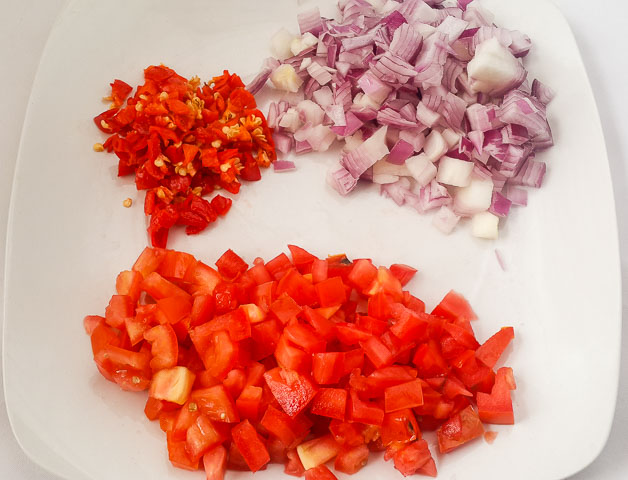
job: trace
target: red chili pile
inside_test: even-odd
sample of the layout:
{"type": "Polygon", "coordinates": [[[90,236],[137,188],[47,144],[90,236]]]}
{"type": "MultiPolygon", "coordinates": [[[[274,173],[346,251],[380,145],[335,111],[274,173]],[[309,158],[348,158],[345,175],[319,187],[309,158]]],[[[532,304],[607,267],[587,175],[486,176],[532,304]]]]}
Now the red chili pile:
{"type": "Polygon", "coordinates": [[[417,271],[403,264],[377,268],[369,259],[349,260],[342,254],[322,260],[295,246],[289,246],[292,259],[283,253],[266,263],[258,257],[251,266],[231,250],[224,253],[213,268],[186,253],[147,247],[130,270],[121,272],[104,317],[88,315],[84,322],[99,372],[125,390],[150,390],[144,413],[151,420],[158,420],[166,435],[169,460],[178,467],[196,471],[201,461],[209,480],[221,480],[227,468],[258,471],[271,462],[284,463],[286,473],[312,480],[336,478],[325,464],[333,459],[335,470],[353,475],[364,466],[371,451],[383,451],[403,475],[418,474],[436,476],[436,466],[422,432],[436,429],[440,452],[446,453],[484,434],[483,423],[513,424],[514,420],[510,391],[516,387],[511,368],[492,370],[514,335],[512,327],[503,328],[480,346],[470,324],[477,318],[464,298],[452,290],[428,315],[423,301],[402,289],[417,271]]]}
{"type": "Polygon", "coordinates": [[[133,88],[119,79],[111,83],[111,108],[95,117],[94,121],[100,130],[110,135],[103,145],[95,144],[95,150],[105,149],[118,155],[118,176],[134,174],[137,190],[147,190],[144,207],[145,214],[151,216],[148,229],[153,247],[166,247],[169,229],[176,225],[185,225],[187,234],[198,234],[221,215],[225,215],[231,206],[231,199],[216,194],[210,202],[201,197],[222,189],[237,195],[241,185],[240,180],[256,181],[261,178],[260,167],[268,167],[276,158],[274,143],[264,115],[257,108],[254,97],[245,88],[239,76],[226,72],[201,86],[198,76],[188,80],[164,65],[147,67],[144,71],[145,83],[137,88],[135,95],[127,99],[133,88]]]}

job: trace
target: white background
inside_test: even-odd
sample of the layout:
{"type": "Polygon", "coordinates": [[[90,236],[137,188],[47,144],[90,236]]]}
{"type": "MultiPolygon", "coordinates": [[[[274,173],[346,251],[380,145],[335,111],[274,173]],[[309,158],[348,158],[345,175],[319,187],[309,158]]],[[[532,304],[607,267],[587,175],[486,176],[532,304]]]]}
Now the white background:
{"type": "MultiPolygon", "coordinates": [[[[620,0],[593,1],[589,0],[554,0],[566,17],[573,30],[593,87],[605,134],[614,185],[623,261],[622,265],[624,318],[628,310],[628,218],[628,172],[626,160],[628,149],[628,116],[625,111],[628,106],[628,56],[625,52],[624,35],[628,18],[628,4],[620,0]]],[[[50,29],[65,0],[0,0],[0,105],[2,109],[0,116],[0,253],[0,293],[3,289],[4,253],[7,216],[11,184],[23,120],[34,75],[50,29]]],[[[596,461],[572,479],[628,479],[628,456],[624,447],[628,435],[628,357],[623,355],[616,414],[608,444],[596,461]]],[[[0,401],[0,478],[15,480],[51,480],[55,478],[40,469],[23,454],[12,435],[2,397],[0,401]]],[[[628,352],[628,331],[624,330],[622,341],[622,352],[628,352]]],[[[112,17],[102,21],[115,22],[115,15],[123,12],[112,12],[112,17]]],[[[81,81],[72,77],[68,71],[68,82],[81,81]]],[[[556,441],[561,442],[561,432],[556,432],[556,441]]],[[[32,192],[44,199],[44,192],[32,192]]]]}

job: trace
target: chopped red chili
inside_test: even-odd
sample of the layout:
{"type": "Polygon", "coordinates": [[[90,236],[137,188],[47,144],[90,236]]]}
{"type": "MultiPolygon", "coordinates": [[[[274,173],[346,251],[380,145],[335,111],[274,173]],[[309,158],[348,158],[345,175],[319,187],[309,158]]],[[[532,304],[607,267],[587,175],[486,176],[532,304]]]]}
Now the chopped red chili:
{"type": "Polygon", "coordinates": [[[148,229],[153,247],[166,247],[169,229],[176,225],[185,225],[186,234],[198,234],[230,209],[232,200],[217,194],[210,202],[202,197],[221,189],[236,195],[241,187],[240,180],[256,181],[261,179],[260,167],[268,167],[276,158],[272,133],[252,94],[245,89],[241,78],[225,70],[223,74],[202,85],[198,77],[186,79],[167,66],[150,66],[144,70],[145,83],[137,87],[135,94],[131,98],[132,87],[117,78],[111,85],[111,108],[93,119],[97,127],[110,137],[102,144],[105,150],[118,156],[118,177],[134,174],[137,190],[146,190],[144,210],[146,215],[151,217],[148,229]]]}

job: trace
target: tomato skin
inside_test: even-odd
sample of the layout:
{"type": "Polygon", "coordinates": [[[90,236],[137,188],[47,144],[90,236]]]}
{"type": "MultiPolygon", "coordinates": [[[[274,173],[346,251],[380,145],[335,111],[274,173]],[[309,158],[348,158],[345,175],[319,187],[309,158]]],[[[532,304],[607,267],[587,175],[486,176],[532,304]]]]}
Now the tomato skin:
{"type": "Polygon", "coordinates": [[[366,444],[362,444],[348,449],[342,449],[338,454],[335,460],[334,466],[335,470],[351,475],[357,473],[361,468],[367,464],[370,451],[366,444]]]}
{"type": "Polygon", "coordinates": [[[345,354],[344,352],[328,352],[326,353],[315,353],[312,357],[312,372],[314,380],[320,385],[325,385],[338,383],[341,377],[345,374],[344,370],[345,354]]]}
{"type": "Polygon", "coordinates": [[[387,366],[392,365],[394,359],[392,354],[388,348],[383,344],[381,340],[374,336],[370,336],[366,341],[359,342],[366,355],[376,368],[381,368],[387,366]]]}
{"type": "Polygon", "coordinates": [[[232,434],[233,442],[235,443],[251,471],[255,472],[259,470],[270,461],[270,457],[265,445],[260,438],[255,429],[248,420],[245,420],[232,429],[232,434]]]}
{"type": "Polygon", "coordinates": [[[422,380],[417,379],[410,382],[386,388],[384,396],[385,402],[385,409],[386,413],[409,408],[414,408],[423,405],[422,380]]]}
{"type": "Polygon", "coordinates": [[[321,260],[317,258],[313,260],[311,267],[312,281],[315,284],[322,282],[328,278],[328,264],[327,260],[321,260]]]}
{"type": "Polygon", "coordinates": [[[237,277],[248,269],[248,266],[241,257],[236,254],[233,250],[229,249],[216,261],[216,265],[220,274],[227,278],[232,279],[237,277]]]}
{"type": "Polygon", "coordinates": [[[288,245],[292,258],[292,262],[295,266],[299,267],[305,265],[309,265],[318,258],[316,257],[302,248],[294,245],[288,245]]]}
{"type": "Polygon", "coordinates": [[[360,259],[355,261],[348,277],[349,282],[360,292],[365,291],[375,279],[377,275],[377,268],[372,264],[371,260],[365,259],[360,259]]]}
{"type": "Polygon", "coordinates": [[[265,265],[268,271],[276,280],[280,280],[291,267],[292,269],[292,264],[290,260],[285,253],[281,253],[276,257],[266,263],[265,265]]]}
{"type": "Polygon", "coordinates": [[[194,271],[196,264],[196,259],[191,255],[183,252],[179,252],[172,250],[166,250],[164,255],[156,270],[159,274],[165,278],[170,279],[182,280],[188,276],[188,271],[194,271]]]}
{"type": "Polygon", "coordinates": [[[309,411],[314,414],[343,421],[345,418],[347,399],[347,391],[342,388],[321,388],[313,400],[309,411]]]}
{"type": "Polygon", "coordinates": [[[345,286],[340,277],[332,277],[320,282],[315,285],[315,289],[318,296],[319,303],[322,307],[326,307],[344,304],[347,299],[345,286]]]}
{"type": "Polygon", "coordinates": [[[242,391],[240,395],[236,400],[236,407],[240,417],[254,422],[258,419],[263,390],[261,387],[251,385],[247,385],[242,391]]]}
{"type": "Polygon", "coordinates": [[[331,472],[327,466],[323,465],[318,466],[310,469],[304,472],[305,480],[338,480],[336,476],[331,472]]]}
{"type": "Polygon", "coordinates": [[[277,295],[280,295],[285,292],[299,305],[302,306],[306,305],[311,306],[318,302],[318,297],[314,285],[302,276],[295,268],[290,268],[279,281],[277,285],[277,295]]]}
{"type": "Polygon", "coordinates": [[[301,313],[302,309],[287,293],[282,293],[270,306],[270,310],[283,324],[287,324],[291,321],[296,319],[299,314],[301,313]]]}
{"type": "Polygon", "coordinates": [[[157,300],[157,304],[160,310],[165,316],[169,323],[174,324],[189,316],[191,313],[193,303],[191,298],[187,297],[168,297],[157,300]]]}

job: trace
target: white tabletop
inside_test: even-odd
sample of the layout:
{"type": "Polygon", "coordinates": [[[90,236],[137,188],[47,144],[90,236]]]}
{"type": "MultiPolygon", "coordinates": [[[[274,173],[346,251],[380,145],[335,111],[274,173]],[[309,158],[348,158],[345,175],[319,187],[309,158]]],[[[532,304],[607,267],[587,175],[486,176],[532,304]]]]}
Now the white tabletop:
{"type": "MultiPolygon", "coordinates": [[[[623,261],[622,265],[624,318],[628,312],[628,171],[628,116],[626,112],[628,105],[628,57],[625,52],[624,37],[628,15],[628,5],[622,0],[608,0],[601,2],[586,0],[553,0],[563,12],[572,28],[586,65],[597,102],[605,135],[613,178],[623,261]]],[[[0,293],[3,289],[4,255],[7,216],[11,185],[23,119],[36,69],[50,29],[65,0],[0,0],[0,64],[2,68],[0,79],[0,91],[2,111],[0,119],[0,293]]],[[[625,447],[628,434],[628,356],[624,354],[614,423],[607,445],[598,458],[587,468],[572,479],[628,479],[628,458],[625,447]]],[[[16,443],[7,418],[3,396],[0,396],[0,478],[15,480],[51,480],[55,478],[30,461],[16,443]]],[[[622,337],[622,352],[628,353],[628,330],[624,330],[622,337]]],[[[560,442],[561,434],[557,432],[555,441],[560,442]]],[[[0,294],[0,313],[3,308],[0,294]]]]}

